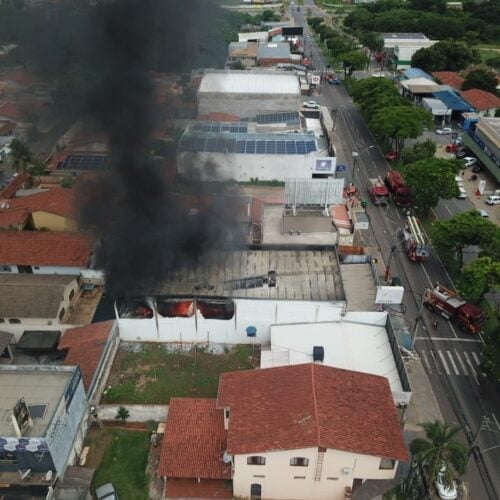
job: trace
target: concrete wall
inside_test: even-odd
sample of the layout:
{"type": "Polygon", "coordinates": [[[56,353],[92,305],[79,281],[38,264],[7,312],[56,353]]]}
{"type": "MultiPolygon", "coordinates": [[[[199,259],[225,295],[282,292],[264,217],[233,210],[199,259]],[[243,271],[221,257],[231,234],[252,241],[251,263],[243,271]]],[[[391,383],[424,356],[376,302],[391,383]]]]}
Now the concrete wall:
{"type": "Polygon", "coordinates": [[[70,218],[57,215],[42,211],[32,211],[32,217],[35,228],[39,230],[44,228],[53,231],[75,231],[77,228],[76,221],[70,218]]]}
{"type": "Polygon", "coordinates": [[[124,406],[129,411],[130,415],[126,422],[146,422],[150,420],[153,420],[157,422],[165,422],[168,415],[168,405],[151,405],[129,404],[123,404],[121,405],[99,405],[97,408],[98,418],[104,421],[114,421],[119,407],[124,406]]]}
{"type": "Polygon", "coordinates": [[[322,466],[318,467],[320,480],[316,480],[318,458],[320,454],[317,447],[296,450],[290,450],[252,454],[265,457],[266,461],[265,465],[247,465],[247,457],[252,455],[235,455],[234,460],[233,491],[234,496],[249,498],[252,484],[260,484],[262,488],[262,498],[307,500],[309,499],[344,500],[345,486],[352,486],[354,479],[392,479],[396,474],[397,462],[391,470],[379,470],[380,458],[376,457],[328,449],[324,455],[322,466]],[[308,466],[290,466],[290,459],[294,457],[303,457],[309,460],[308,466]]]}
{"type": "Polygon", "coordinates": [[[188,178],[195,180],[209,180],[220,181],[225,180],[248,181],[255,177],[261,180],[278,180],[283,181],[288,178],[312,178],[314,161],[316,157],[327,155],[327,149],[303,155],[283,155],[271,154],[267,155],[224,153],[195,153],[183,152],[177,154],[177,168],[179,173],[188,178]]]}
{"type": "Polygon", "coordinates": [[[211,342],[216,343],[245,344],[252,340],[247,337],[246,330],[247,326],[254,326],[258,329],[255,343],[270,343],[270,328],[272,324],[281,324],[301,322],[309,322],[336,321],[340,320],[343,309],[343,302],[334,302],[279,300],[235,299],[235,313],[233,318],[229,320],[222,320],[206,319],[199,313],[187,318],[165,318],[161,317],[149,319],[130,319],[122,318],[118,319],[120,338],[125,341],[143,341],[203,343],[211,342]]]}
{"type": "Polygon", "coordinates": [[[287,94],[260,94],[220,93],[198,92],[198,115],[205,115],[211,113],[226,113],[238,116],[241,118],[251,118],[264,111],[293,111],[300,108],[302,98],[300,94],[293,95],[287,94]]]}

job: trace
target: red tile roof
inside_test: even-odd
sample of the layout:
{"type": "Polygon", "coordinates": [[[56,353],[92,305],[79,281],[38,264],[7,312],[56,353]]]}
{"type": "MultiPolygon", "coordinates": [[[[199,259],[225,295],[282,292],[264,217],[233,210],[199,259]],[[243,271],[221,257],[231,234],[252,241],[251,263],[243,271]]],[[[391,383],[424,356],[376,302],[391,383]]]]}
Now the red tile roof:
{"type": "Polygon", "coordinates": [[[114,323],[113,320],[91,324],[80,327],[68,329],[65,333],[58,347],[59,350],[66,349],[70,349],[64,361],[64,365],[72,366],[79,365],[81,370],[85,389],[88,390],[104,349],[107,340],[111,332],[114,323]]]}
{"type": "Polygon", "coordinates": [[[242,454],[314,447],[323,447],[356,453],[405,461],[409,460],[388,380],[384,377],[314,364],[305,364],[266,369],[224,373],[220,376],[217,408],[230,407],[230,417],[228,435],[228,454],[242,454]]]}
{"type": "Polygon", "coordinates": [[[38,231],[0,231],[0,263],[4,265],[60,266],[65,267],[87,267],[92,253],[92,239],[87,235],[82,233],[38,231]]]}
{"type": "Polygon", "coordinates": [[[30,217],[30,212],[22,207],[6,208],[2,208],[2,204],[8,201],[0,201],[0,229],[21,229],[25,226],[28,221],[30,217]]]}
{"type": "Polygon", "coordinates": [[[458,74],[458,73],[450,71],[440,71],[438,72],[432,72],[432,76],[439,80],[443,85],[448,85],[456,89],[460,89],[465,79],[458,74]]]}
{"type": "Polygon", "coordinates": [[[11,101],[5,101],[1,103],[0,104],[0,116],[5,117],[12,119],[19,119],[21,115],[16,105],[16,104],[11,101]]]}
{"type": "Polygon", "coordinates": [[[489,92],[483,90],[477,89],[471,89],[466,91],[460,92],[465,101],[472,105],[475,109],[479,111],[486,110],[495,109],[500,107],[500,98],[489,92]]]}
{"type": "Polygon", "coordinates": [[[16,123],[9,120],[5,121],[0,121],[0,135],[6,136],[7,135],[11,135],[15,129],[16,127],[16,123]]]}
{"type": "Polygon", "coordinates": [[[231,479],[230,464],[224,464],[221,457],[226,449],[226,439],[227,433],[224,428],[223,410],[216,409],[216,399],[192,398],[171,398],[162,447],[159,468],[159,475],[166,477],[174,477],[216,479],[231,479]]]}
{"type": "Polygon", "coordinates": [[[9,201],[11,207],[24,207],[31,212],[37,211],[41,211],[66,217],[76,217],[74,193],[73,189],[68,189],[57,186],[46,191],[34,194],[13,199],[9,201]]]}
{"type": "Polygon", "coordinates": [[[20,85],[27,86],[39,82],[39,78],[34,74],[28,71],[23,68],[17,68],[13,70],[5,73],[0,74],[0,81],[9,81],[14,82],[20,85]]]}

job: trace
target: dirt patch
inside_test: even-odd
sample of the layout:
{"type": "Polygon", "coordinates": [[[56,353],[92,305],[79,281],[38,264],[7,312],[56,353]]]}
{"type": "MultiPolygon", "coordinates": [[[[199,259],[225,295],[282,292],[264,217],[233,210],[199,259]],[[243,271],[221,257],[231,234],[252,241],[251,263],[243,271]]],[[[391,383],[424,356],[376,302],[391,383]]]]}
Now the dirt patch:
{"type": "Polygon", "coordinates": [[[149,377],[143,374],[141,375],[140,375],[138,380],[135,385],[137,391],[142,393],[145,389],[148,383],[156,382],[158,378],[154,377],[149,377]]]}

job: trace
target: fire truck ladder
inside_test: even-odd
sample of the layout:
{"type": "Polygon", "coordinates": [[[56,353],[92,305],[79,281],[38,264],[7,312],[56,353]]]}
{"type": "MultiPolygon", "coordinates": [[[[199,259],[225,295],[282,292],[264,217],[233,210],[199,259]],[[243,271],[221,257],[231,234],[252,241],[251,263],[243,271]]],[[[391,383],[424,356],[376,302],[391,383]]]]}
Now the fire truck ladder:
{"type": "Polygon", "coordinates": [[[418,221],[415,216],[408,216],[408,224],[413,238],[417,244],[417,245],[421,245],[426,246],[426,239],[418,221]]]}

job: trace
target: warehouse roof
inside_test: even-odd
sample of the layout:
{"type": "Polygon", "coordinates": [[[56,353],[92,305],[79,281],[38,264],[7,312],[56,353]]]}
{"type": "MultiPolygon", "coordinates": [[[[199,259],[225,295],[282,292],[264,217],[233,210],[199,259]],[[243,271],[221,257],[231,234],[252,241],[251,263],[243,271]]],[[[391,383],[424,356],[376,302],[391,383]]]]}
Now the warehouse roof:
{"type": "Polygon", "coordinates": [[[267,43],[263,44],[260,44],[257,51],[257,58],[290,58],[290,45],[287,43],[267,43]]]}
{"type": "Polygon", "coordinates": [[[265,248],[257,250],[251,249],[213,253],[195,266],[180,266],[168,275],[155,295],[235,297],[299,300],[332,301],[344,300],[344,293],[340,277],[340,268],[334,247],[321,247],[317,249],[305,250],[301,247],[295,248],[279,249],[265,248]]]}
{"type": "Polygon", "coordinates": [[[199,88],[199,93],[225,93],[248,94],[283,94],[300,95],[300,90],[299,79],[294,73],[286,72],[251,72],[244,70],[222,70],[220,71],[209,71],[205,73],[199,88]]]}

